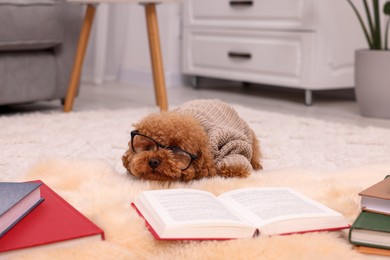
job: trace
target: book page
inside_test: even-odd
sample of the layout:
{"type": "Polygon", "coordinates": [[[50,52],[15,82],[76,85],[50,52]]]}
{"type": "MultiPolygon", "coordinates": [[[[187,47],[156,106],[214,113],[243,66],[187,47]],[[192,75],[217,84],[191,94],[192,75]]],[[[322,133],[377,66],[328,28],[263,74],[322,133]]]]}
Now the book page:
{"type": "Polygon", "coordinates": [[[291,218],[301,218],[309,216],[331,215],[340,214],[313,200],[303,196],[288,188],[251,188],[247,189],[242,189],[224,193],[218,197],[230,207],[235,209],[243,215],[252,223],[259,226],[279,220],[291,218]]]}
{"type": "MultiPolygon", "coordinates": [[[[245,220],[235,213],[233,213],[222,203],[218,201],[216,197],[212,194],[204,191],[187,189],[176,189],[172,190],[144,191],[140,197],[142,204],[149,204],[148,211],[155,211],[160,218],[164,220],[163,222],[167,224],[178,223],[202,222],[219,223],[226,221],[227,222],[241,222],[245,220]]],[[[136,205],[139,206],[139,202],[135,201],[136,205]]],[[[248,226],[247,222],[245,225],[248,226]]]]}

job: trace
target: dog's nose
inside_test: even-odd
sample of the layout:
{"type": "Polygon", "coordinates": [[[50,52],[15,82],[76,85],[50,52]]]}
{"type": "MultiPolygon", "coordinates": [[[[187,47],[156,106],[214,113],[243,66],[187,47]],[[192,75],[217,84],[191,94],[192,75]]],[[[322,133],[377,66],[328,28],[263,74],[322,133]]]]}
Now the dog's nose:
{"type": "Polygon", "coordinates": [[[160,160],[156,158],[151,158],[150,160],[149,158],[149,163],[148,163],[150,167],[154,169],[158,167],[160,163],[160,160]]]}

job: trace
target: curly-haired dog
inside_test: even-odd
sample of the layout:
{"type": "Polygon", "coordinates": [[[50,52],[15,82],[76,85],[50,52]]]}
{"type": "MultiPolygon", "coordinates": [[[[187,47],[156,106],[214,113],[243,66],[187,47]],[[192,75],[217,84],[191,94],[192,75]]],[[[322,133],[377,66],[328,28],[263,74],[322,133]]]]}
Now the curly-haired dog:
{"type": "Polygon", "coordinates": [[[123,164],[130,174],[143,179],[166,181],[188,181],[218,175],[226,177],[247,177],[253,169],[257,170],[262,168],[260,161],[261,154],[258,141],[253,131],[244,120],[240,118],[234,109],[225,103],[217,100],[195,100],[185,103],[173,111],[150,114],[134,125],[135,130],[131,132],[131,139],[127,150],[122,158],[123,164]]]}

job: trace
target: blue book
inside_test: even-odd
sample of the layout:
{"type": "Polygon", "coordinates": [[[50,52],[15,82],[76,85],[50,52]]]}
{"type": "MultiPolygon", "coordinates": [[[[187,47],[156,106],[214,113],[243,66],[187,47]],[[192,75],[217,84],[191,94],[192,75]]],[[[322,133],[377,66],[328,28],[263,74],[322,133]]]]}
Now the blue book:
{"type": "Polygon", "coordinates": [[[40,190],[41,183],[33,182],[0,182],[0,237],[2,236],[15,225],[41,202],[43,201],[40,190]]]}

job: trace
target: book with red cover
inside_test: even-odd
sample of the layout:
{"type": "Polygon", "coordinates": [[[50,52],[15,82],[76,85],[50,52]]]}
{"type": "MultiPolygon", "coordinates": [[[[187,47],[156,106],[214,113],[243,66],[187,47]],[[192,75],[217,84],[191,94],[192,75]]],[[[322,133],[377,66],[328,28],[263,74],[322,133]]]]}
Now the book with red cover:
{"type": "Polygon", "coordinates": [[[104,231],[87,218],[41,181],[35,181],[41,184],[41,194],[44,199],[37,207],[22,219],[11,229],[0,238],[0,253],[15,250],[57,243],[66,241],[92,237],[104,240],[104,231]]]}
{"type": "Polygon", "coordinates": [[[332,231],[346,229],[350,226],[341,214],[311,199],[288,188],[278,187],[270,187],[262,188],[247,188],[230,191],[216,196],[209,192],[191,189],[173,189],[144,191],[130,204],[145,221],[147,227],[154,237],[159,240],[220,240],[255,237],[261,235],[284,235],[322,231],[332,231]]]}
{"type": "MultiPolygon", "coordinates": [[[[201,237],[186,237],[186,236],[174,238],[167,238],[161,237],[158,233],[143,215],[134,203],[131,203],[131,207],[136,211],[139,216],[145,220],[145,224],[150,233],[151,233],[156,240],[228,240],[237,239],[234,237],[205,237],[207,236],[201,237]]],[[[294,232],[279,234],[283,235],[304,234],[306,233],[317,232],[329,231],[328,232],[334,231],[338,231],[349,228],[348,224],[345,226],[332,228],[313,230],[308,230],[300,232],[294,232]]],[[[260,232],[256,231],[253,235],[253,237],[259,236],[260,232]]]]}

